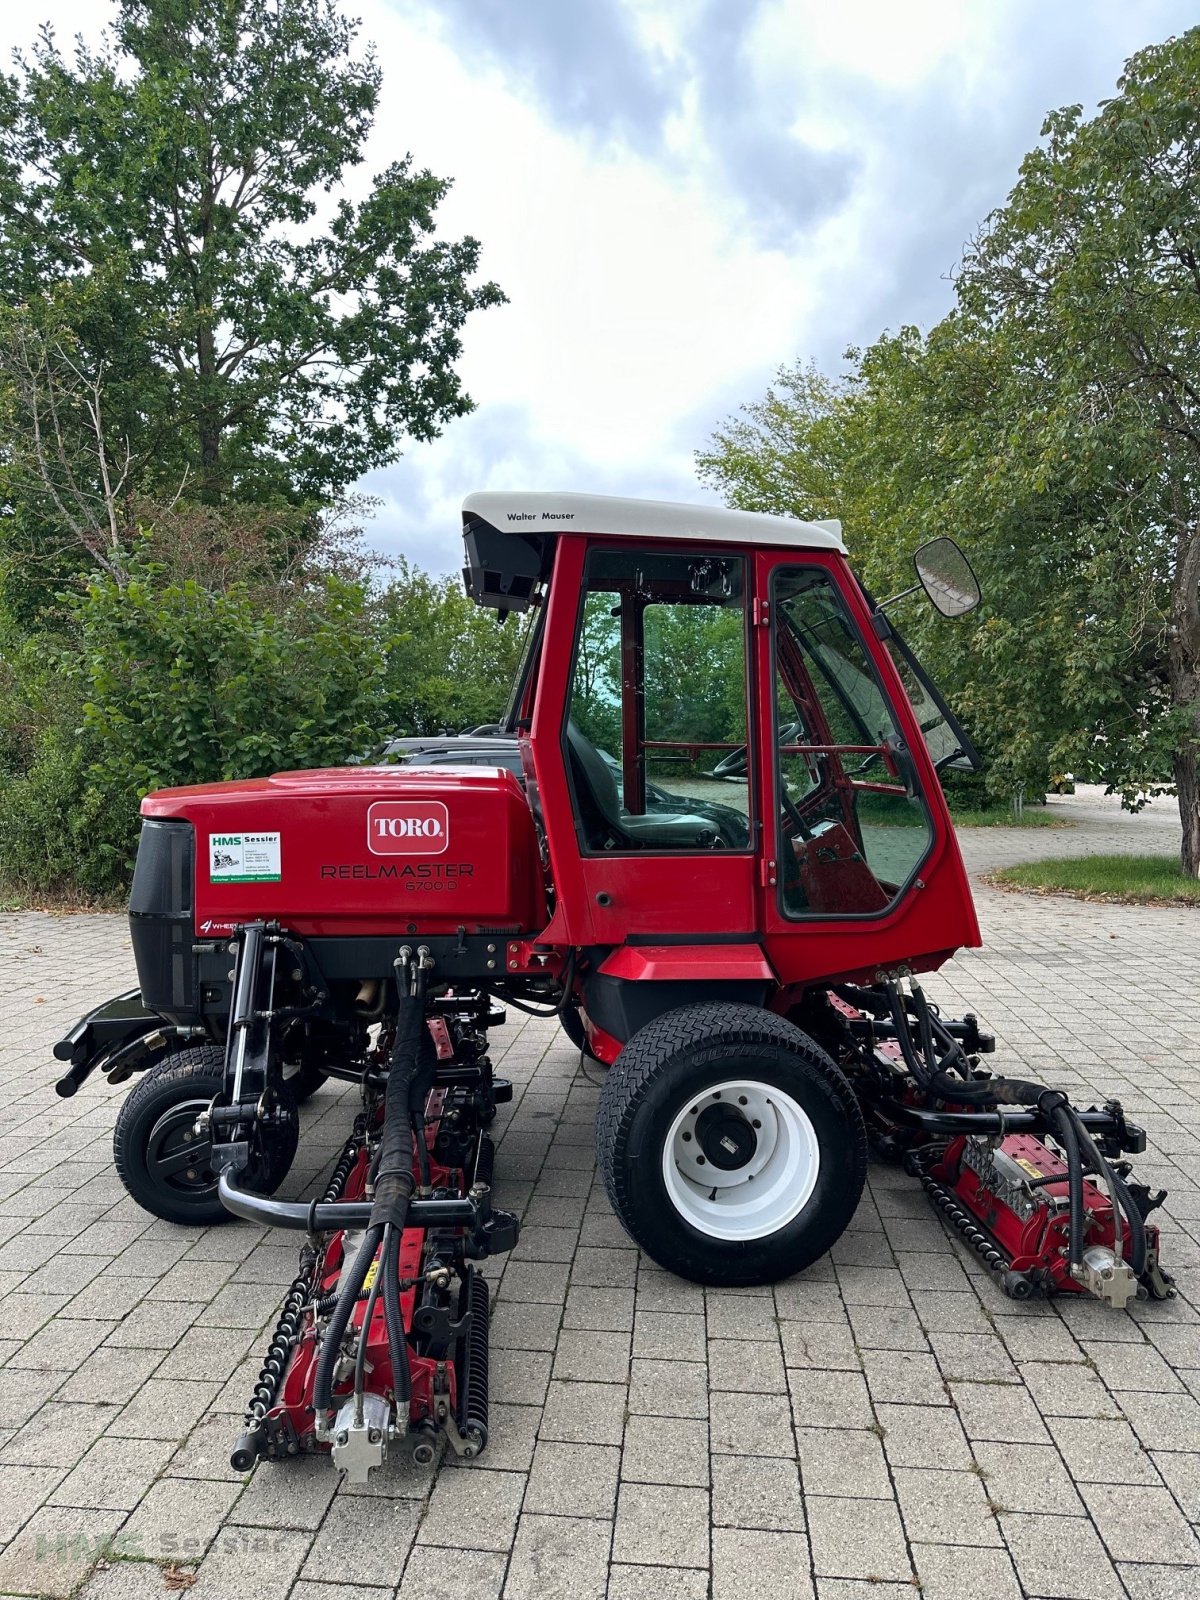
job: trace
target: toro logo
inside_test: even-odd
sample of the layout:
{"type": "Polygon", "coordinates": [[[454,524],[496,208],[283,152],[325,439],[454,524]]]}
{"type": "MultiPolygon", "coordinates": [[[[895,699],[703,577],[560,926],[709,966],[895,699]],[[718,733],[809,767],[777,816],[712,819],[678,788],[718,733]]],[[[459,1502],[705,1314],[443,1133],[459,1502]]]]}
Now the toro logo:
{"type": "Polygon", "coordinates": [[[367,815],[368,847],[372,854],[413,856],[442,854],[447,850],[449,842],[449,819],[447,805],[434,801],[381,801],[370,805],[367,815]]]}

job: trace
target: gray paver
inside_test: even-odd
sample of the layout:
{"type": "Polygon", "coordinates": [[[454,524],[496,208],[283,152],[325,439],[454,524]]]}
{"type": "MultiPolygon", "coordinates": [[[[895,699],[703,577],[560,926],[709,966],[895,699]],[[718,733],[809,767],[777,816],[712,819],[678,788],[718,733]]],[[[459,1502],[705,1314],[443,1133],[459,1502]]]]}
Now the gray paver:
{"type": "Polygon", "coordinates": [[[786,1532],[761,1532],[738,1529],[716,1528],[713,1533],[712,1564],[712,1600],[773,1600],[782,1595],[804,1600],[813,1594],[809,1568],[808,1540],[801,1534],[786,1532]]]}
{"type": "MultiPolygon", "coordinates": [[[[453,1554],[439,1549],[416,1546],[410,1554],[396,1600],[461,1600],[465,1595],[474,1600],[499,1600],[507,1563],[506,1555],[479,1551],[460,1551],[453,1554]]],[[[332,1591],[322,1595],[306,1596],[294,1590],[292,1600],[333,1600],[332,1591]]],[[[377,1596],[387,1591],[376,1591],[377,1596]]]]}
{"type": "Polygon", "coordinates": [[[359,1499],[337,1495],[313,1541],[301,1575],[337,1583],[391,1586],[397,1583],[417,1526],[418,1508],[411,1502],[359,1499]]]}
{"type": "Polygon", "coordinates": [[[1022,1581],[1029,1594],[1060,1597],[1066,1600],[1120,1600],[1122,1586],[1094,1527],[1085,1519],[1035,1515],[1013,1514],[1001,1518],[1004,1535],[1022,1581]]]}
{"type": "Polygon", "coordinates": [[[542,1440],[535,1451],[523,1508],[526,1513],[543,1513],[566,1517],[596,1517],[611,1518],[614,1513],[620,1464],[620,1451],[614,1447],[542,1440]]]}
{"type": "Polygon", "coordinates": [[[604,1600],[607,1584],[607,1569],[612,1530],[608,1522],[557,1516],[521,1515],[504,1590],[505,1600],[604,1600]]]}
{"type": "Polygon", "coordinates": [[[909,1580],[912,1571],[898,1509],[891,1501],[826,1497],[811,1497],[806,1504],[815,1573],[819,1576],[909,1580]]]}
{"type": "Polygon", "coordinates": [[[707,1491],[695,1488],[651,1486],[625,1482],[620,1487],[612,1556],[618,1561],[651,1565],[707,1567],[709,1560],[709,1497],[707,1491]]]}
{"type": "Polygon", "coordinates": [[[870,1430],[797,1429],[795,1433],[805,1495],[827,1495],[890,1499],[892,1491],[881,1440],[870,1430]]]}
{"type": "Polygon", "coordinates": [[[627,1481],[708,1488],[709,1483],[708,1426],[701,1420],[631,1415],[626,1424],[620,1474],[627,1481]]]}

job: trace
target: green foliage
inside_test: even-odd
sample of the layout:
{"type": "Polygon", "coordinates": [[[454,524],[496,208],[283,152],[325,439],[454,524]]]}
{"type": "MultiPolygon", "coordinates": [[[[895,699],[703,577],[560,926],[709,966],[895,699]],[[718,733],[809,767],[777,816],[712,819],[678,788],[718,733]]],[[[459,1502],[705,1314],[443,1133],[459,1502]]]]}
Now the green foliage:
{"type": "Polygon", "coordinates": [[[122,889],[137,837],[139,800],[149,790],[183,784],[255,777],[288,768],[343,763],[382,733],[380,691],[385,669],[385,641],[365,587],[328,574],[277,590],[272,601],[243,582],[207,589],[192,577],[172,582],[159,567],[135,553],[127,585],[100,576],[69,609],[76,640],[39,665],[44,639],[27,640],[11,655],[0,718],[8,730],[3,747],[6,780],[0,807],[0,855],[6,879],[45,892],[72,886],[97,895],[122,889]]]}
{"type": "Polygon", "coordinates": [[[870,587],[882,597],[911,583],[910,555],[920,541],[943,532],[960,538],[980,571],[986,600],[983,614],[951,627],[914,602],[895,614],[984,751],[990,794],[1040,793],[1062,771],[1110,785],[1134,808],[1174,782],[1179,791],[1188,871],[1200,870],[1200,287],[1195,242],[1200,231],[1199,28],[1130,60],[1115,96],[1088,121],[1077,106],[1052,115],[1009,200],[966,254],[955,311],[926,336],[905,328],[850,356],[850,375],[836,382],[802,366],[784,370],[768,396],[718,432],[697,459],[701,475],[737,506],[843,520],[852,557],[870,587]]]}
{"type": "Polygon", "coordinates": [[[344,762],[376,731],[384,658],[374,633],[367,597],[361,587],[330,576],[281,597],[274,611],[263,610],[242,584],[217,593],[192,580],[161,586],[152,569],[142,569],[125,588],[105,578],[94,581],[78,611],[88,694],[84,707],[85,725],[101,749],[95,768],[113,794],[123,786],[130,796],[173,784],[218,781],[266,774],[286,765],[301,767],[344,762]]]}
{"type": "Polygon", "coordinates": [[[520,659],[527,624],[512,618],[501,625],[495,612],[475,605],[464,593],[460,582],[450,577],[435,577],[402,561],[378,604],[388,637],[387,663],[382,683],[380,718],[385,732],[407,734],[458,732],[498,720],[506,709],[520,659]]]}
{"type": "MultiPolygon", "coordinates": [[[[377,175],[359,203],[339,192],[345,169],[360,163],[380,95],[381,73],[372,53],[354,54],[356,25],[330,0],[116,0],[115,22],[100,49],[62,54],[48,28],[15,74],[0,79],[0,301],[50,355],[38,402],[45,413],[52,388],[97,383],[111,458],[128,462],[127,488],[143,494],[186,492],[205,501],[325,502],[369,468],[394,459],[404,437],[425,441],[472,407],[454,371],[465,317],[504,298],[494,284],[472,286],[480,252],[475,239],[434,239],[435,214],[450,185],[404,156],[377,175]]],[[[66,408],[71,460],[95,453],[94,428],[66,408]]],[[[0,423],[31,436],[27,402],[14,418],[11,392],[0,423]]]]}
{"type": "Polygon", "coordinates": [[[90,782],[88,769],[94,747],[83,726],[83,688],[77,656],[64,629],[55,634],[25,635],[0,615],[0,874],[7,889],[16,886],[59,895],[103,896],[113,885],[113,814],[105,808],[103,795],[90,782]]]}

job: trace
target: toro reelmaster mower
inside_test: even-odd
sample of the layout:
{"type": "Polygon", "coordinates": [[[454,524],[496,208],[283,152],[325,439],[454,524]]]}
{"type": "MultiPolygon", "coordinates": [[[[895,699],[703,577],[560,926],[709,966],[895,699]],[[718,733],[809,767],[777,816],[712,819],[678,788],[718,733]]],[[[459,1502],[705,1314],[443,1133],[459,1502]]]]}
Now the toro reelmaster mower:
{"type": "MultiPolygon", "coordinates": [[[[1113,1306],[1171,1292],[1149,1214],[1160,1199],[1132,1181],[1125,1157],[1146,1142],[1116,1104],[1077,1110],[1059,1090],[984,1070],[994,1043],[971,1018],[943,1018],[917,980],[980,937],[938,773],[976,762],[969,741],[887,616],[851,576],[837,524],[571,495],[475,494],[464,505],[467,592],[502,613],[532,611],[522,667],[505,721],[461,742],[458,765],[357,765],[148,795],[129,912],[140,988],[81,1020],[57,1048],[68,1095],[94,1070],[133,1084],[115,1126],[115,1163],[132,1196],[160,1218],[206,1224],[233,1214],[307,1236],[232,1459],[237,1467],[323,1448],[356,1479],[402,1442],[427,1461],[443,1436],[465,1456],[487,1443],[488,1297],[473,1262],[515,1244],[517,1219],[492,1206],[490,1120],[512,1089],[491,1070],[487,1035],[509,1004],[552,1017],[607,1071],[596,1140],[606,1192],[627,1231],[664,1268],[706,1284],[755,1285],[799,1272],[830,1248],[852,1217],[863,1187],[869,1146],[904,1163],[1011,1295],[1090,1294],[1113,1306]],[[361,1108],[325,1191],[308,1201],[273,1201],[298,1146],[297,1103],[328,1077],[357,1085],[361,1108]]],[[[917,585],[946,616],[970,610],[980,598],[971,569],[953,541],[933,540],[916,554],[917,585]]]]}

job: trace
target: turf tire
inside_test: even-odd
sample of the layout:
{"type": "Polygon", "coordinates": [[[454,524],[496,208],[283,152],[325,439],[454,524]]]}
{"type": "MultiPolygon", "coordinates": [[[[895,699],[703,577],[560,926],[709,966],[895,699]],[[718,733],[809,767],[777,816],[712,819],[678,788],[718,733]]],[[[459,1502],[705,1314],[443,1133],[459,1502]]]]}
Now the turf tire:
{"type": "Polygon", "coordinates": [[[759,1008],[733,1003],[701,1003],[666,1012],[636,1033],[620,1053],[601,1090],[597,1122],[597,1157],[609,1200],[627,1232],[659,1265],[684,1278],[709,1285],[748,1286],[774,1282],[803,1270],[830,1249],[852,1219],[865,1183],[868,1151],[863,1116],[847,1079],[823,1049],[787,1019],[759,1008]],[[685,1103],[703,1089],[735,1075],[781,1089],[799,1105],[810,1120],[818,1140],[820,1163],[813,1194],[797,1215],[778,1230],[756,1239],[728,1241],[703,1233],[676,1208],[663,1177],[663,1150],[671,1125],[685,1103]]]}

